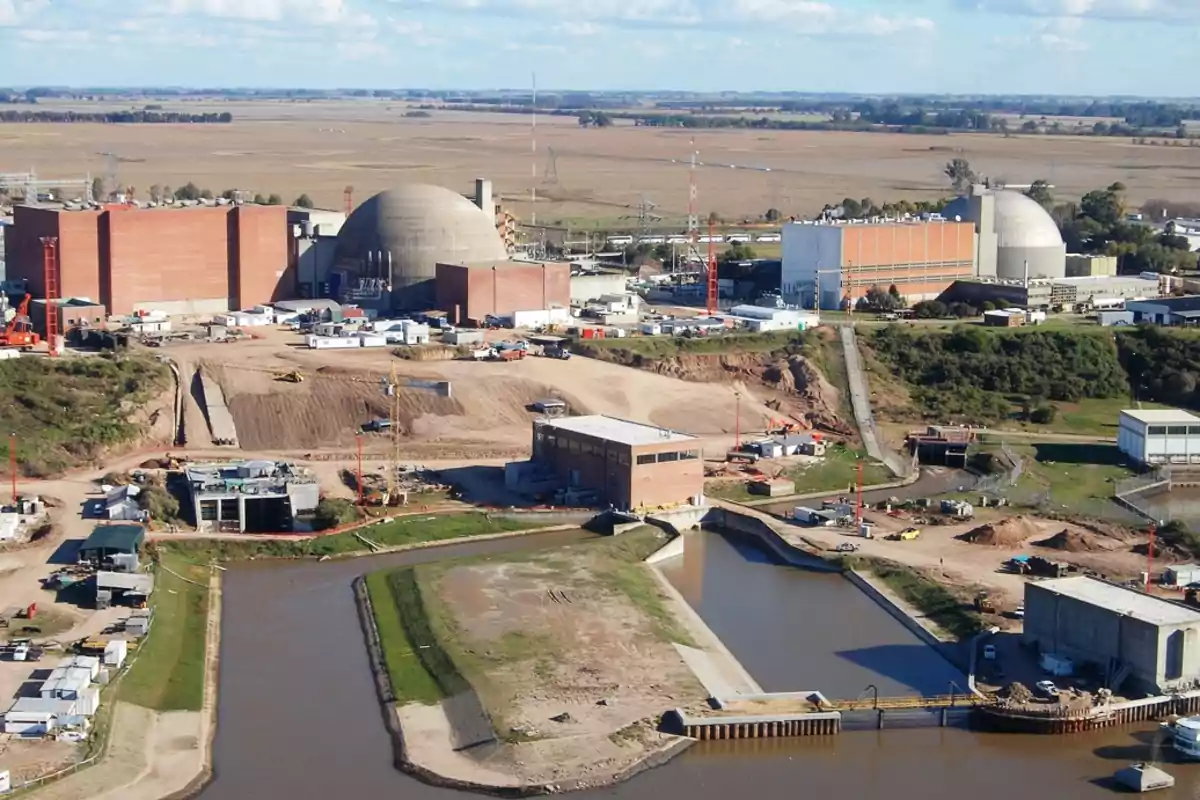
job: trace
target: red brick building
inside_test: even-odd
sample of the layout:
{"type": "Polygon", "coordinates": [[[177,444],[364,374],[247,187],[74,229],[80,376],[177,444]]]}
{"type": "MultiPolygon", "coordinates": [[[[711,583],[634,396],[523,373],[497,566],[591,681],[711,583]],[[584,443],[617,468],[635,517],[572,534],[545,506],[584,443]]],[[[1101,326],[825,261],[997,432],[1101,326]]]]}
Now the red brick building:
{"type": "Polygon", "coordinates": [[[159,310],[173,314],[218,312],[293,297],[295,280],[289,269],[288,228],[284,206],[233,206],[144,209],[120,206],[73,211],[55,207],[16,206],[13,224],[4,229],[8,279],[26,279],[31,295],[44,297],[42,236],[58,238],[60,296],[90,298],[105,306],[109,314],[126,314],[140,310],[159,310]]]}
{"type": "Polygon", "coordinates": [[[704,480],[701,446],[695,437],[654,426],[601,415],[538,420],[533,425],[532,460],[573,488],[595,491],[602,504],[609,504],[620,510],[651,509],[686,504],[703,494],[704,480]]]}
{"type": "Polygon", "coordinates": [[[570,266],[566,262],[502,261],[463,264],[437,263],[436,268],[436,304],[438,309],[446,312],[453,324],[482,323],[488,315],[502,317],[517,312],[570,307],[570,266]]]}

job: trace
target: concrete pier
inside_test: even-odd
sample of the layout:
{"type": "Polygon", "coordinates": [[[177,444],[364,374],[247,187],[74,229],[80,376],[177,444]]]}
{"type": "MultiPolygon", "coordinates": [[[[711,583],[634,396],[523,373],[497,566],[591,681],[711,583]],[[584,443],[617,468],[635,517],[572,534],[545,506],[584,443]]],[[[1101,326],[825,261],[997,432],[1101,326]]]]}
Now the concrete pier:
{"type": "Polygon", "coordinates": [[[837,735],[841,729],[841,715],[837,712],[819,712],[808,714],[791,714],[744,716],[691,716],[678,708],[664,715],[664,726],[679,734],[700,740],[716,740],[837,735]]]}

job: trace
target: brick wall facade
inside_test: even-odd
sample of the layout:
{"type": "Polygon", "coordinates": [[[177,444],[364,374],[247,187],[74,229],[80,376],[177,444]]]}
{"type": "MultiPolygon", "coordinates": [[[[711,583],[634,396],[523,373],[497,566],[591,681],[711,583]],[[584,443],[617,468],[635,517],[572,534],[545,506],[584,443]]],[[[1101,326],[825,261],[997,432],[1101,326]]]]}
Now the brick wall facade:
{"type": "Polygon", "coordinates": [[[456,324],[471,321],[479,324],[489,315],[503,316],[518,311],[528,311],[556,307],[568,308],[570,304],[570,266],[564,263],[502,262],[493,267],[437,264],[437,307],[448,314],[456,324]]]}
{"type": "Polygon", "coordinates": [[[62,297],[88,297],[103,303],[111,314],[127,314],[140,304],[227,299],[231,308],[239,308],[292,296],[287,280],[288,236],[285,207],[225,207],[172,209],[73,211],[17,206],[13,224],[4,231],[9,279],[25,278],[34,297],[44,296],[41,236],[59,236],[60,289],[62,297]]]}

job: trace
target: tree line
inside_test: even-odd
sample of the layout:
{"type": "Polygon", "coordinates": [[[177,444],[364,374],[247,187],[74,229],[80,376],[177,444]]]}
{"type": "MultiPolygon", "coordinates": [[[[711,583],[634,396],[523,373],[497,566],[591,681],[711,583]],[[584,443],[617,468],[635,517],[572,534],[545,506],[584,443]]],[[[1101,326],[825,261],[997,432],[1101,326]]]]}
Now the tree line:
{"type": "Polygon", "coordinates": [[[0,122],[9,123],[93,123],[116,124],[149,124],[172,123],[207,124],[222,124],[232,122],[232,115],[228,112],[214,113],[188,113],[168,111],[140,110],[101,112],[94,112],[0,109],[0,122]]]}
{"type": "MultiPolygon", "coordinates": [[[[215,201],[219,198],[231,202],[239,201],[259,205],[284,205],[283,198],[277,193],[264,194],[258,193],[251,195],[246,191],[234,189],[227,189],[217,193],[208,188],[202,188],[190,180],[185,185],[173,188],[165,184],[154,184],[149,187],[147,194],[149,201],[156,204],[168,204],[176,202],[186,202],[215,201]]],[[[132,187],[110,187],[104,178],[97,176],[92,180],[92,197],[96,202],[113,201],[122,194],[128,197],[136,197],[136,189],[132,187]]],[[[290,205],[303,208],[314,208],[315,204],[307,193],[302,193],[290,205]]]]}
{"type": "MultiPolygon", "coordinates": [[[[715,103],[659,103],[659,110],[641,111],[543,106],[539,100],[539,112],[554,116],[576,116],[583,127],[606,127],[616,120],[632,121],[635,126],[683,128],[874,132],[884,132],[939,135],[954,132],[1027,133],[1132,137],[1149,132],[1169,131],[1180,140],[1191,136],[1184,122],[1193,114],[1200,114],[1187,106],[1153,103],[1099,105],[1084,107],[1089,113],[1070,115],[1085,118],[1116,116],[1122,121],[1100,120],[1089,126],[1069,126],[1045,112],[1032,119],[1025,110],[1000,113],[985,106],[955,107],[871,100],[854,103],[781,103],[778,108],[761,109],[732,106],[725,112],[715,103]],[[806,112],[828,116],[824,119],[801,120],[771,117],[768,113],[806,112]],[[1099,114],[1103,109],[1115,112],[1110,115],[1099,114]],[[1020,122],[1009,119],[1017,113],[1020,122]]],[[[453,105],[452,110],[528,114],[532,105],[498,100],[495,105],[479,98],[453,105]]],[[[446,108],[442,106],[423,105],[424,109],[446,108]]]]}

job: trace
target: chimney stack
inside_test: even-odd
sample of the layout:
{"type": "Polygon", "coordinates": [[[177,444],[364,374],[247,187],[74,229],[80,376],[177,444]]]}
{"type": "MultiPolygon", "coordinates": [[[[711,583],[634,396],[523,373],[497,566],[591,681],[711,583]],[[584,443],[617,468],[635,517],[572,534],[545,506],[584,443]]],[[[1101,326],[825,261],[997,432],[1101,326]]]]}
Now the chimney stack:
{"type": "Polygon", "coordinates": [[[492,185],[490,180],[480,179],[475,180],[475,204],[482,210],[492,216],[495,212],[495,208],[492,195],[492,185]]]}

